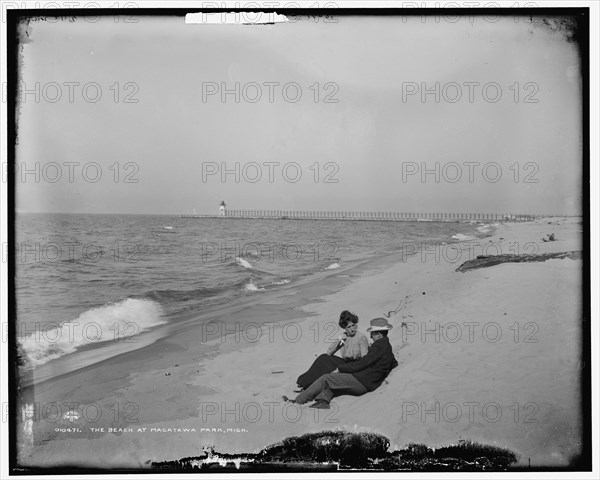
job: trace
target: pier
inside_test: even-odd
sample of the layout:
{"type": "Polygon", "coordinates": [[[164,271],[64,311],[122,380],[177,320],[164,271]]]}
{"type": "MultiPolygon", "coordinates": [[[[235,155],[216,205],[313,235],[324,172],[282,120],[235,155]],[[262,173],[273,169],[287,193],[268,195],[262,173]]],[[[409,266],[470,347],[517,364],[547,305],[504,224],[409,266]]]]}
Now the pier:
{"type": "Polygon", "coordinates": [[[315,220],[346,221],[422,221],[449,222],[466,222],[470,221],[491,222],[528,222],[540,218],[551,217],[557,215],[540,215],[505,213],[501,214],[495,213],[431,213],[397,212],[317,211],[256,210],[255,210],[226,210],[224,214],[195,214],[182,215],[182,218],[266,219],[315,220]]]}

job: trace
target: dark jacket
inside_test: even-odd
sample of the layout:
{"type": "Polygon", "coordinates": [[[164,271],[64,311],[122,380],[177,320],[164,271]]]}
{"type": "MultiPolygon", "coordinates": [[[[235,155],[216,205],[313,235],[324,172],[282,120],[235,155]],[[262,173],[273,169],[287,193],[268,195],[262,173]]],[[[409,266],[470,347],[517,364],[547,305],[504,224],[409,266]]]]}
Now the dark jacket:
{"type": "Polygon", "coordinates": [[[351,373],[362,384],[370,391],[377,389],[393,368],[395,368],[398,364],[393,354],[391,346],[387,337],[382,337],[373,343],[369,349],[367,355],[355,361],[338,366],[339,373],[351,373]]]}

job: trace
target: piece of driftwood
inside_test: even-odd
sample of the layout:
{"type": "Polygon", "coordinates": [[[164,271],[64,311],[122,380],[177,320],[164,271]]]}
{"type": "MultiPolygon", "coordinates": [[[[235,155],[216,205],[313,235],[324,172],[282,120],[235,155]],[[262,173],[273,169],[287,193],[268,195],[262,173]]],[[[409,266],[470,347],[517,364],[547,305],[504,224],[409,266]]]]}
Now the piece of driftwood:
{"type": "Polygon", "coordinates": [[[561,252],[537,254],[524,254],[522,255],[508,254],[484,256],[482,255],[472,260],[467,261],[460,265],[456,270],[458,272],[464,272],[475,269],[487,267],[504,263],[537,262],[543,262],[552,259],[563,259],[567,258],[574,259],[582,259],[582,251],[569,251],[567,252],[561,252]]]}

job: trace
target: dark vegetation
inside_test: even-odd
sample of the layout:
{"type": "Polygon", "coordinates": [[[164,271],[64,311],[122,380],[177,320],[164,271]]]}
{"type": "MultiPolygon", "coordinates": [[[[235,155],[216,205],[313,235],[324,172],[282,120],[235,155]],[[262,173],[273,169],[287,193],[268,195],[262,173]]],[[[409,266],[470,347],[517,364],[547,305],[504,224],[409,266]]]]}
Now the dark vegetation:
{"type": "Polygon", "coordinates": [[[152,462],[151,469],[167,471],[231,471],[248,472],[365,470],[378,471],[504,471],[517,461],[516,455],[507,449],[464,441],[443,448],[433,449],[421,444],[409,444],[403,449],[388,453],[390,441],[382,435],[370,433],[354,433],[342,431],[326,431],[322,432],[287,438],[283,441],[267,447],[257,454],[242,454],[234,455],[217,453],[211,450],[198,457],[189,457],[174,461],[152,462]],[[219,457],[221,464],[208,458],[219,457]],[[236,468],[236,460],[240,468],[236,468]]]}

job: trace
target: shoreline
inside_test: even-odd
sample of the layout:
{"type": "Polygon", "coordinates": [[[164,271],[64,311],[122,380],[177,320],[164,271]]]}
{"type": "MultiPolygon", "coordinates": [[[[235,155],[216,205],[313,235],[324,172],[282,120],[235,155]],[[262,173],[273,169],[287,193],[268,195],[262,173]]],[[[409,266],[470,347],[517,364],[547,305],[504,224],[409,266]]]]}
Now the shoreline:
{"type": "MultiPolygon", "coordinates": [[[[130,353],[138,349],[149,348],[157,342],[167,339],[182,330],[199,323],[209,321],[213,318],[255,306],[262,296],[287,296],[286,292],[293,289],[310,290],[311,295],[305,295],[304,303],[318,302],[323,293],[311,285],[315,281],[330,290],[333,282],[320,282],[325,277],[350,277],[373,273],[390,264],[396,262],[399,256],[404,260],[408,256],[417,253],[421,242],[411,241],[402,241],[403,245],[407,244],[407,251],[380,253],[366,259],[348,261],[349,265],[336,269],[323,268],[319,271],[301,274],[292,282],[284,287],[254,293],[236,298],[234,308],[227,307],[227,302],[221,301],[204,307],[201,312],[195,311],[183,315],[179,314],[176,319],[167,321],[131,337],[117,338],[101,342],[84,344],[77,347],[76,351],[66,354],[42,364],[36,365],[27,364],[27,370],[23,375],[33,379],[26,386],[37,385],[93,366],[130,353]],[[417,251],[411,250],[416,245],[417,251]]],[[[482,242],[484,238],[491,236],[496,229],[497,224],[466,220],[461,222],[481,226],[473,228],[479,232],[477,236],[453,235],[450,242],[437,241],[432,244],[449,246],[467,241],[472,242],[482,242]]],[[[94,308],[104,308],[105,304],[94,308]]]]}
{"type": "MultiPolygon", "coordinates": [[[[152,346],[193,328],[211,323],[211,319],[222,317],[226,315],[236,315],[249,308],[258,307],[265,296],[274,306],[279,299],[292,297],[296,294],[290,292],[301,291],[305,293],[300,300],[290,307],[293,312],[308,304],[318,302],[323,294],[320,288],[333,292],[341,289],[354,278],[377,271],[390,254],[383,254],[337,269],[326,269],[299,277],[296,281],[274,290],[250,294],[246,297],[237,298],[234,306],[227,306],[227,302],[217,303],[204,308],[202,313],[195,312],[182,316],[174,321],[168,321],[133,337],[116,340],[110,340],[96,344],[92,343],[79,347],[77,351],[60,357],[44,364],[33,366],[28,365],[25,370],[26,374],[33,372],[32,377],[42,377],[27,386],[40,386],[44,383],[82,371],[88,370],[117,358],[126,358],[131,354],[136,355],[137,350],[148,349],[151,354],[152,346]],[[128,350],[118,346],[124,339],[128,345],[141,343],[141,345],[128,350]],[[101,359],[86,363],[85,359],[95,357],[101,359]]],[[[285,322],[302,317],[303,313],[296,313],[290,317],[287,311],[285,322]]],[[[210,336],[208,331],[206,337],[210,336]]]]}
{"type": "MultiPolygon", "coordinates": [[[[568,420],[572,433],[552,440],[560,449],[546,447],[545,455],[538,442],[548,434],[522,421],[528,415],[541,416],[544,411],[527,384],[536,383],[521,372],[511,389],[519,398],[506,397],[511,381],[506,361],[519,369],[521,361],[534,362],[545,380],[548,376],[547,368],[537,356],[548,356],[541,347],[559,341],[552,335],[548,335],[539,310],[552,315],[556,309],[542,309],[540,301],[561,296],[567,302],[560,311],[570,317],[568,333],[577,333],[577,299],[573,292],[580,280],[581,260],[551,260],[537,264],[506,264],[464,273],[453,272],[458,267],[444,258],[444,246],[438,245],[435,251],[390,254],[361,271],[361,266],[327,272],[309,285],[291,285],[268,298],[270,302],[252,307],[254,315],[272,323],[256,342],[236,341],[236,332],[210,343],[197,341],[202,326],[190,326],[151,345],[35,386],[34,402],[74,402],[98,404],[107,417],[118,404],[123,416],[101,419],[93,424],[125,427],[129,404],[136,404],[138,422],[130,427],[197,428],[197,434],[132,434],[117,432],[51,432],[55,428],[90,428],[86,418],[34,421],[34,444],[21,459],[22,465],[53,466],[69,463],[69,458],[86,459],[85,466],[104,465],[106,454],[119,466],[145,468],[147,460],[166,461],[198,454],[201,445],[213,444],[217,451],[235,453],[255,451],[288,436],[336,428],[380,433],[391,439],[393,449],[412,442],[436,446],[463,438],[502,446],[532,458],[532,465],[566,465],[568,453],[556,455],[556,451],[573,453],[572,440],[580,439],[577,412],[564,412],[564,403],[578,410],[576,366],[581,353],[569,338],[559,366],[569,374],[556,406],[568,420]],[[326,349],[325,337],[335,338],[339,332],[329,326],[346,307],[360,316],[359,329],[363,332],[371,318],[388,313],[395,327],[390,336],[399,365],[379,389],[361,397],[337,397],[335,409],[317,418],[304,407],[297,422],[278,404],[282,394],[290,394],[297,376],[308,367],[312,358],[326,349]],[[503,328],[504,336],[515,335],[509,329],[518,318],[521,338],[534,330],[524,330],[525,323],[538,323],[537,344],[520,341],[471,342],[465,337],[453,342],[431,320],[447,319],[446,326],[491,319],[503,328]],[[453,404],[488,402],[500,405],[505,418],[493,423],[476,411],[474,420],[445,421],[453,404]],[[500,360],[501,386],[484,378],[494,367],[481,368],[489,358],[500,360]],[[499,317],[492,299],[508,302],[510,320],[499,317]],[[252,423],[249,411],[258,405],[265,417],[252,423]],[[534,448],[518,436],[535,429],[534,448]],[[249,431],[229,434],[206,430],[232,427],[249,431]],[[439,423],[434,420],[436,403],[447,407],[439,423]],[[411,411],[425,403],[425,422],[411,411]],[[280,305],[289,305],[290,298],[295,302],[281,321],[280,305]],[[301,330],[300,339],[293,341],[291,323],[301,330]],[[428,327],[424,343],[414,328],[428,327]],[[532,278],[542,282],[543,286],[531,291],[532,278]],[[272,421],[267,421],[265,404],[271,405],[272,421]],[[506,416],[519,414],[520,422],[506,421],[506,416]],[[526,292],[531,304],[517,301],[526,292]],[[206,348],[195,350],[199,342],[206,348]]],[[[564,224],[502,224],[479,244],[535,243],[540,252],[564,250],[567,243],[581,249],[577,227],[567,219],[564,224]],[[558,232],[556,242],[542,243],[538,236],[553,228],[558,232]]],[[[247,324],[248,310],[231,312],[232,323],[247,324]]],[[[463,242],[445,245],[456,250],[463,242]]],[[[519,465],[527,464],[527,458],[521,458],[519,465]]],[[[536,390],[548,389],[543,382],[536,390]]]]}

